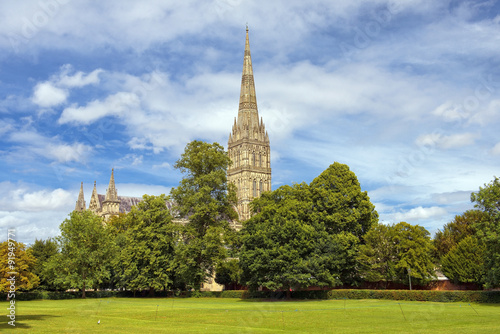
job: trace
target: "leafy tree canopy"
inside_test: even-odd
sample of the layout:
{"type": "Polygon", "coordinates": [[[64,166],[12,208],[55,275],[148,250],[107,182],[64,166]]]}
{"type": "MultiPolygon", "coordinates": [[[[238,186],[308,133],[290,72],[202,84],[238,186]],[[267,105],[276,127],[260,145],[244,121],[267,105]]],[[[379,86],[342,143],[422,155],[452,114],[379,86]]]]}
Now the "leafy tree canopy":
{"type": "Polygon", "coordinates": [[[190,219],[182,231],[182,241],[179,245],[177,255],[178,273],[187,286],[198,289],[207,278],[213,275],[216,265],[226,257],[225,238],[229,233],[230,229],[228,220],[237,220],[237,214],[234,208],[237,202],[235,186],[227,183],[227,168],[231,162],[223,147],[217,143],[210,144],[200,141],[193,141],[187,145],[184,152],[174,166],[185,174],[178,187],[171,190],[171,196],[175,204],[175,209],[180,217],[190,219]]]}
{"type": "Polygon", "coordinates": [[[127,218],[126,244],[121,254],[121,262],[124,267],[123,278],[127,287],[133,290],[140,289],[149,289],[151,294],[156,290],[171,288],[173,282],[175,266],[174,262],[175,246],[179,237],[179,226],[175,224],[166,203],[167,197],[163,194],[159,196],[144,195],[143,200],[138,205],[133,207],[127,218]]]}
{"type": "Polygon", "coordinates": [[[61,235],[56,238],[61,252],[52,257],[46,267],[47,272],[54,275],[54,284],[67,287],[82,289],[82,297],[85,298],[85,288],[97,286],[110,276],[109,268],[111,264],[110,260],[115,252],[112,234],[109,228],[103,223],[102,218],[98,216],[89,210],[79,212],[74,210],[70,215],[60,226],[61,235]]]}
{"type": "Polygon", "coordinates": [[[33,245],[31,245],[29,249],[36,260],[33,272],[40,278],[40,287],[46,289],[53,289],[57,288],[52,284],[53,278],[49,275],[44,274],[44,267],[51,257],[56,255],[58,252],[58,245],[55,239],[50,239],[42,240],[36,239],[33,245]]]}
{"type": "Polygon", "coordinates": [[[366,244],[361,246],[358,258],[361,265],[361,270],[363,277],[369,281],[393,281],[408,284],[408,267],[410,270],[410,274],[412,281],[420,284],[424,284],[431,280],[434,276],[434,265],[431,257],[432,245],[428,231],[424,228],[418,225],[411,225],[405,222],[401,222],[395,225],[386,225],[380,224],[376,226],[366,234],[365,239],[366,244]]]}
{"type": "Polygon", "coordinates": [[[244,223],[241,240],[240,264],[242,268],[242,281],[254,289],[261,286],[274,290],[278,289],[303,288],[309,286],[334,286],[346,283],[355,283],[357,278],[356,261],[357,251],[362,237],[377,220],[378,216],[366,193],[362,192],[356,177],[345,164],[334,163],[309,185],[304,183],[281,187],[272,192],[268,192],[252,202],[252,210],[255,214],[250,220],[244,223]]]}
{"type": "Polygon", "coordinates": [[[25,244],[13,241],[6,241],[0,244],[0,292],[11,292],[11,283],[14,282],[15,290],[29,290],[39,286],[39,277],[34,272],[36,260],[31,251],[27,250],[25,244]]]}
{"type": "Polygon", "coordinates": [[[474,236],[470,235],[464,238],[445,255],[442,260],[442,271],[448,278],[456,282],[467,283],[474,283],[478,284],[482,283],[484,272],[484,259],[485,247],[479,244],[478,239],[474,236]]]}
{"type": "Polygon", "coordinates": [[[500,286],[500,179],[496,177],[488,184],[485,184],[484,187],[480,187],[478,192],[471,194],[471,201],[475,203],[475,207],[486,214],[487,218],[483,219],[475,224],[476,234],[479,240],[485,247],[485,267],[486,271],[485,278],[485,283],[486,287],[491,288],[500,286]]]}
{"type": "Polygon", "coordinates": [[[444,225],[443,230],[439,230],[435,235],[433,240],[436,252],[436,258],[439,260],[444,256],[463,239],[476,233],[476,224],[480,223],[483,220],[488,218],[488,216],[485,212],[478,210],[468,210],[462,214],[455,216],[454,220],[444,225]]]}

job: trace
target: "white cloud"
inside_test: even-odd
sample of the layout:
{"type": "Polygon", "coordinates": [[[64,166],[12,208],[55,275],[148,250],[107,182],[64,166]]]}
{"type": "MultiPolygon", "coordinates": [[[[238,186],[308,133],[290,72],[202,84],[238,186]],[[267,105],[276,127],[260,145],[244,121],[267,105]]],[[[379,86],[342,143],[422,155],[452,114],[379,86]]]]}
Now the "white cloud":
{"type": "Polygon", "coordinates": [[[431,218],[440,218],[447,215],[447,210],[441,207],[435,206],[426,208],[419,206],[421,207],[414,208],[406,212],[401,212],[393,214],[393,219],[398,222],[401,221],[406,221],[406,222],[410,221],[425,220],[431,218]]]}
{"type": "Polygon", "coordinates": [[[65,103],[67,98],[69,94],[68,91],[54,86],[51,82],[43,82],[36,85],[34,89],[32,100],[34,103],[42,107],[53,107],[65,103]]]}
{"type": "Polygon", "coordinates": [[[1,198],[0,205],[0,211],[20,211],[37,212],[58,210],[67,208],[72,203],[77,201],[73,198],[75,194],[59,188],[54,190],[46,189],[35,191],[31,190],[27,185],[18,185],[8,182],[1,182],[2,190],[0,194],[1,198]]]}
{"type": "Polygon", "coordinates": [[[58,79],[54,78],[55,84],[66,87],[81,87],[92,84],[99,84],[100,82],[99,74],[104,71],[101,69],[97,69],[88,74],[81,71],[76,72],[76,73],[72,75],[68,74],[73,71],[73,67],[68,64],[62,67],[58,79]]]}
{"type": "Polygon", "coordinates": [[[124,92],[119,92],[109,96],[103,101],[95,100],[82,107],[72,106],[64,109],[61,116],[58,121],[60,124],[71,123],[89,124],[103,117],[110,116],[128,115],[130,112],[139,110],[140,106],[140,101],[136,94],[124,92]]]}
{"type": "Polygon", "coordinates": [[[70,162],[84,162],[93,151],[92,147],[82,143],[76,142],[70,144],[62,141],[56,136],[51,138],[44,136],[32,129],[18,129],[10,132],[7,141],[23,145],[17,149],[17,155],[28,157],[34,154],[39,158],[52,160],[63,163],[70,162]]]}
{"type": "Polygon", "coordinates": [[[439,133],[434,133],[430,134],[422,135],[416,139],[415,143],[419,146],[433,147],[437,147],[443,149],[450,149],[473,145],[477,136],[476,134],[470,133],[457,134],[446,136],[439,133]]]}

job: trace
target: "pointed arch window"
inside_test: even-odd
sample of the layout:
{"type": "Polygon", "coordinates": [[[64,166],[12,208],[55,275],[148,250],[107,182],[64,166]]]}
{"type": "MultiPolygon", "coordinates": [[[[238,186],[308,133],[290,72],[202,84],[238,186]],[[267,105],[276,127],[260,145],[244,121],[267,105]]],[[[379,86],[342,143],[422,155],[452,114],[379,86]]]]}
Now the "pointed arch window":
{"type": "Polygon", "coordinates": [[[254,180],[253,183],[253,197],[257,197],[257,189],[256,180],[254,180]]]}

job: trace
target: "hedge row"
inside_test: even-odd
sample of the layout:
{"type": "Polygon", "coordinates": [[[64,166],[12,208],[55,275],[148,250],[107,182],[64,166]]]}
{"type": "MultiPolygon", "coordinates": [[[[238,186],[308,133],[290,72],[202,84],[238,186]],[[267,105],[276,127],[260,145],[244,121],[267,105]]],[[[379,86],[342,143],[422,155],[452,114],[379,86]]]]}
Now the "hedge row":
{"type": "MultiPolygon", "coordinates": [[[[338,289],[340,290],[302,291],[291,291],[291,298],[296,299],[378,299],[412,301],[455,302],[500,303],[500,291],[442,291],[420,290],[360,290],[356,289],[350,290],[338,289]]],[[[175,293],[168,291],[161,291],[155,292],[155,297],[171,297],[171,296],[191,298],[202,298],[206,297],[217,298],[238,298],[245,299],[249,298],[266,299],[286,299],[286,292],[282,291],[261,291],[227,290],[225,291],[186,291],[175,293]]],[[[40,291],[33,291],[29,292],[22,292],[16,293],[16,300],[24,301],[24,300],[47,299],[55,300],[62,299],[75,299],[81,297],[81,292],[62,292],[40,291]]],[[[134,297],[133,291],[87,291],[86,298],[129,297],[134,297]]],[[[145,292],[136,292],[135,297],[144,297],[148,295],[146,290],[145,292]]],[[[0,300],[5,301],[7,297],[5,293],[0,293],[0,300]]]]}
{"type": "Polygon", "coordinates": [[[425,290],[341,290],[331,290],[327,292],[327,299],[382,299],[393,300],[416,301],[449,302],[466,302],[489,303],[500,303],[500,291],[447,291],[425,290]]]}

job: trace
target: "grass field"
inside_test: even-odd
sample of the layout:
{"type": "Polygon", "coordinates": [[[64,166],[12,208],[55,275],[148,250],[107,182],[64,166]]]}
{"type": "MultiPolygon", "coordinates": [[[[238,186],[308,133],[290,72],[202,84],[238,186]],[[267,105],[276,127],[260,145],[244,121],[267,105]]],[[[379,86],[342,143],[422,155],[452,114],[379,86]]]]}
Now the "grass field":
{"type": "MultiPolygon", "coordinates": [[[[304,301],[265,301],[213,298],[164,298],[152,299],[107,298],[103,299],[16,301],[16,332],[55,333],[257,333],[426,333],[500,333],[500,305],[492,304],[445,303],[419,302],[404,302],[381,300],[326,300],[304,301]]],[[[0,332],[8,331],[14,328],[7,324],[8,318],[4,315],[0,326],[0,332]]],[[[2,302],[5,315],[9,304],[2,302]]]]}

